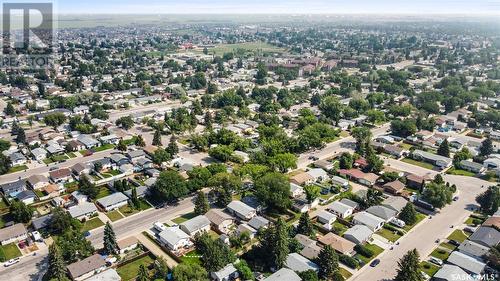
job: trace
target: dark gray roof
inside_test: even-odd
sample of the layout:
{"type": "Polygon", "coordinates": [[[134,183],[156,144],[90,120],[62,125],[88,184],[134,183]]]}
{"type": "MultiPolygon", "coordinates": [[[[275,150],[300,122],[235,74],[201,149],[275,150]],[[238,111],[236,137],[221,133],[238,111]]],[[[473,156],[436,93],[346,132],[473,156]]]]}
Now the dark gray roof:
{"type": "Polygon", "coordinates": [[[26,189],[26,181],[24,180],[18,180],[16,181],[7,183],[0,185],[0,187],[5,194],[8,194],[15,191],[20,190],[26,189]]]}
{"type": "Polygon", "coordinates": [[[500,232],[493,228],[489,227],[485,227],[481,226],[470,237],[469,239],[476,242],[487,246],[490,247],[496,246],[500,241],[500,232]]]}
{"type": "Polygon", "coordinates": [[[36,230],[47,227],[51,221],[52,217],[52,214],[49,214],[42,216],[32,220],[32,225],[35,230],[36,230]]]}

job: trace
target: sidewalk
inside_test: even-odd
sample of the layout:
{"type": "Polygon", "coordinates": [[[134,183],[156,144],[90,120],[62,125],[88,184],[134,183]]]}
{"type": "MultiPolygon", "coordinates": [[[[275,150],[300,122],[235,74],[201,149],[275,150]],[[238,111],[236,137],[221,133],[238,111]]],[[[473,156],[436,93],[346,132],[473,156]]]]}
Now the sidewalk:
{"type": "Polygon", "coordinates": [[[140,233],[135,236],[141,243],[144,246],[152,253],[157,256],[163,257],[165,260],[169,268],[173,268],[179,264],[171,257],[161,249],[158,245],[153,242],[147,237],[144,234],[140,233]]]}

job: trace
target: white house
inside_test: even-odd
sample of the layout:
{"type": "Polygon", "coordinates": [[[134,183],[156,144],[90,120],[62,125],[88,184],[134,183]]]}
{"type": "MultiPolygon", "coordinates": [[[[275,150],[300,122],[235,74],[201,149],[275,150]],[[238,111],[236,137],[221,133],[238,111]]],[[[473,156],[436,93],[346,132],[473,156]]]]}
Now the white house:
{"type": "Polygon", "coordinates": [[[117,192],[97,200],[97,204],[103,209],[106,211],[111,211],[126,205],[128,204],[128,198],[126,195],[121,192],[117,192]]]}
{"type": "Polygon", "coordinates": [[[193,237],[197,234],[203,232],[208,232],[210,229],[211,222],[210,221],[207,217],[203,215],[199,215],[191,219],[180,224],[180,229],[186,233],[191,237],[193,237]]]}
{"type": "Polygon", "coordinates": [[[383,219],[366,212],[362,212],[355,214],[353,218],[353,223],[356,224],[361,224],[366,226],[371,230],[375,232],[382,228],[385,222],[385,220],[383,219]]]}
{"type": "Polygon", "coordinates": [[[228,204],[227,208],[229,212],[244,220],[249,220],[255,216],[256,215],[256,211],[255,209],[240,201],[235,200],[228,204]]]}
{"type": "Polygon", "coordinates": [[[290,189],[291,197],[295,198],[299,197],[304,194],[304,188],[301,186],[294,183],[290,183],[290,189]]]}
{"type": "Polygon", "coordinates": [[[335,201],[327,207],[327,210],[331,212],[337,216],[344,219],[345,218],[353,214],[354,208],[338,201],[335,201]]]}
{"type": "Polygon", "coordinates": [[[22,223],[18,223],[11,226],[3,228],[0,229],[0,243],[1,245],[5,245],[11,243],[24,240],[27,238],[27,231],[25,227],[22,223]]]}
{"type": "Polygon", "coordinates": [[[191,246],[192,244],[190,240],[190,236],[183,231],[177,227],[169,227],[158,234],[159,241],[172,251],[177,251],[182,248],[191,246]]]}

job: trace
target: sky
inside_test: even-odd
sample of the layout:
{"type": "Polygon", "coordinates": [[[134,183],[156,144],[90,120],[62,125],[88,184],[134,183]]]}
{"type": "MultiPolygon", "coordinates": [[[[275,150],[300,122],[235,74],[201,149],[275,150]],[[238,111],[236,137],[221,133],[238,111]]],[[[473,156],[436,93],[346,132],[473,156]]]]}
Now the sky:
{"type": "Polygon", "coordinates": [[[500,0],[301,0],[177,0],[56,0],[57,9],[60,14],[391,14],[456,14],[479,15],[500,15],[500,0]]]}

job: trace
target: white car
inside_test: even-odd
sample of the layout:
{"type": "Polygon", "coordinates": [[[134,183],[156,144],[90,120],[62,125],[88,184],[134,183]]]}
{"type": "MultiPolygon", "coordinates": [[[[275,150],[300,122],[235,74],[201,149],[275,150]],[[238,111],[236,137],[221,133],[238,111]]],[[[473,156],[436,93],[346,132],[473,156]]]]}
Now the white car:
{"type": "Polygon", "coordinates": [[[433,257],[431,257],[429,258],[430,262],[431,262],[440,266],[444,265],[443,264],[443,261],[441,259],[433,257]]]}
{"type": "Polygon", "coordinates": [[[6,267],[10,266],[19,262],[20,260],[20,258],[13,258],[15,259],[11,259],[5,262],[4,265],[6,267]]]}

